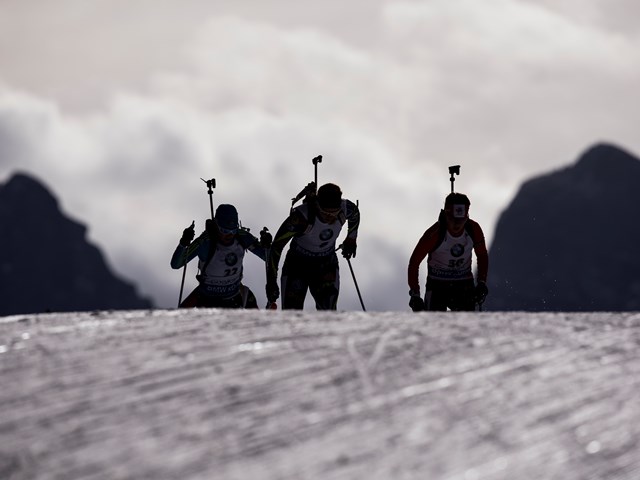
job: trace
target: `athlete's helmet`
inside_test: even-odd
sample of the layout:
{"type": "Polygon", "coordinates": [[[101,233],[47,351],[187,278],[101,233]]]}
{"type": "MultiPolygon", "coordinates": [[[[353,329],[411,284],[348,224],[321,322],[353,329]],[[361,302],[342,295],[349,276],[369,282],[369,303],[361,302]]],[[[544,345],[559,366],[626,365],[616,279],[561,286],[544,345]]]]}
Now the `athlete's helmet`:
{"type": "Polygon", "coordinates": [[[340,189],[337,185],[331,183],[327,183],[322,186],[318,189],[317,195],[317,199],[319,206],[323,209],[327,209],[331,210],[340,208],[342,203],[342,193],[340,189]]]}
{"type": "Polygon", "coordinates": [[[236,209],[233,205],[227,204],[222,204],[217,207],[215,215],[215,219],[218,226],[221,231],[226,231],[233,232],[239,228],[238,213],[236,209]]]}
{"type": "Polygon", "coordinates": [[[445,202],[445,207],[444,209],[446,213],[456,219],[468,218],[469,209],[470,205],[470,201],[468,197],[461,193],[451,193],[446,197],[445,202]]]}

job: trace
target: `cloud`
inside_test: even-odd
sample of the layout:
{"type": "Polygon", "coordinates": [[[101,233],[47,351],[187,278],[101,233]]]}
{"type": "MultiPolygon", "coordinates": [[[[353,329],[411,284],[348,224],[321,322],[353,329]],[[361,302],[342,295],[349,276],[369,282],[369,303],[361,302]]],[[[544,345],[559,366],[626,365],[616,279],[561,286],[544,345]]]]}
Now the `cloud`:
{"type": "MultiPolygon", "coordinates": [[[[362,182],[372,175],[385,176],[380,170],[385,161],[376,142],[357,135],[344,136],[336,126],[316,124],[307,119],[282,119],[253,108],[208,115],[178,102],[129,96],[118,97],[109,110],[98,115],[62,116],[51,103],[6,91],[0,99],[0,131],[10,147],[2,151],[4,177],[19,167],[29,170],[44,180],[57,193],[66,212],[91,226],[89,232],[95,243],[104,247],[118,272],[142,282],[143,293],[152,293],[165,306],[172,306],[180,276],[168,268],[168,260],[182,231],[193,219],[201,229],[209,213],[209,199],[202,178],[218,178],[213,203],[229,202],[237,205],[244,223],[256,233],[263,225],[275,230],[288,213],[289,199],[313,177],[311,158],[319,152],[326,156],[320,167],[320,182],[332,180],[341,184],[347,196],[356,200],[363,198],[363,212],[392,210],[391,206],[374,207],[376,197],[392,190],[393,181],[376,191],[371,182],[362,182]],[[372,162],[367,168],[344,159],[365,156],[372,162]],[[327,138],[335,138],[330,153],[323,149],[327,138]],[[355,187],[361,182],[367,189],[355,187]]],[[[262,297],[263,267],[248,259],[247,276],[258,295],[262,297]]],[[[393,215],[385,228],[400,229],[402,220],[395,227],[393,215]]],[[[364,289],[369,283],[365,269],[361,283],[364,289]]],[[[363,239],[370,227],[363,226],[363,239]]],[[[189,278],[187,285],[191,289],[194,282],[189,278]]]]}

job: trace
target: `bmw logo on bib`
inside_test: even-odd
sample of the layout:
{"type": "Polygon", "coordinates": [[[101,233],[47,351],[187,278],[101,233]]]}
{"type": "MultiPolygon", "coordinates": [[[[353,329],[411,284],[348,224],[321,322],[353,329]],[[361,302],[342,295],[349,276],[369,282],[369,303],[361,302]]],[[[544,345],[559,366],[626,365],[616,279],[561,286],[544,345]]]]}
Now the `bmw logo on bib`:
{"type": "Polygon", "coordinates": [[[326,241],[330,240],[333,236],[334,235],[334,231],[332,229],[328,228],[327,228],[320,233],[320,238],[322,241],[326,241]]]}
{"type": "Polygon", "coordinates": [[[233,266],[237,264],[238,262],[238,256],[234,253],[228,253],[225,257],[225,264],[228,266],[233,266]]]}

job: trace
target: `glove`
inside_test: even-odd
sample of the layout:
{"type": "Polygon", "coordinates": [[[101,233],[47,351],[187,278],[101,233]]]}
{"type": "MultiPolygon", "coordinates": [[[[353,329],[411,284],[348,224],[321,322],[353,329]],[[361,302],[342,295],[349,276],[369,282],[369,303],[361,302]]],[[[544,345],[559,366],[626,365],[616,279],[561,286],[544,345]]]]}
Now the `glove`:
{"type": "Polygon", "coordinates": [[[356,252],[357,246],[356,239],[347,237],[341,246],[342,250],[342,255],[344,258],[349,259],[356,256],[356,252]]]}
{"type": "Polygon", "coordinates": [[[192,222],[191,226],[187,227],[189,228],[184,229],[182,236],[179,243],[184,246],[189,246],[192,241],[193,241],[195,234],[195,222],[192,222]]]}
{"type": "Polygon", "coordinates": [[[263,228],[260,232],[260,245],[264,248],[270,248],[272,244],[272,240],[273,240],[271,233],[270,234],[267,228],[268,227],[263,227],[263,228]]]}
{"type": "Polygon", "coordinates": [[[315,181],[312,181],[307,184],[304,189],[305,194],[312,194],[316,192],[317,190],[315,181]]]}
{"type": "Polygon", "coordinates": [[[410,300],[409,305],[413,312],[417,312],[425,310],[425,303],[424,301],[418,292],[410,291],[410,300]]]}
{"type": "Polygon", "coordinates": [[[474,295],[475,293],[475,299],[476,303],[481,304],[484,302],[488,294],[488,288],[485,282],[481,281],[480,281],[476,284],[474,295]]]}
{"type": "Polygon", "coordinates": [[[275,279],[268,279],[265,290],[267,299],[269,303],[275,303],[278,298],[279,298],[280,294],[279,288],[275,279]]]}
{"type": "Polygon", "coordinates": [[[306,202],[306,197],[314,196],[316,191],[316,184],[313,180],[305,186],[293,199],[292,197],[292,204],[294,204],[298,201],[304,197],[306,202]]]}

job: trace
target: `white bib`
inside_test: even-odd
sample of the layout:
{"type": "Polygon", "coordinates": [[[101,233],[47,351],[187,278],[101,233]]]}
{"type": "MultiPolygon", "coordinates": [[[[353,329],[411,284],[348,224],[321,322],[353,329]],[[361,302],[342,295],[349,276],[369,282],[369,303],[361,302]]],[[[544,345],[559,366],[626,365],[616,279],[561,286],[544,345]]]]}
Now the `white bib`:
{"type": "Polygon", "coordinates": [[[447,231],[444,239],[439,247],[434,251],[430,253],[427,261],[429,276],[435,279],[442,280],[458,280],[472,278],[472,261],[473,241],[467,232],[465,231],[458,237],[453,237],[447,231]]]}
{"type": "MultiPolygon", "coordinates": [[[[206,271],[202,272],[204,279],[204,287],[208,294],[224,296],[236,293],[239,287],[243,272],[243,259],[246,252],[236,239],[232,244],[228,246],[218,243],[214,254],[207,266],[206,271]]],[[[200,269],[204,265],[200,262],[200,269]]]]}
{"type": "Polygon", "coordinates": [[[336,241],[342,228],[342,224],[338,218],[332,224],[328,224],[321,221],[317,216],[311,229],[303,235],[296,237],[292,240],[292,248],[296,251],[305,255],[312,256],[324,256],[332,253],[335,249],[336,241]]]}

